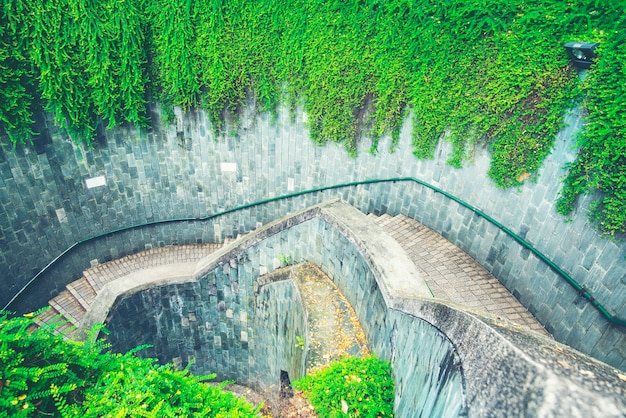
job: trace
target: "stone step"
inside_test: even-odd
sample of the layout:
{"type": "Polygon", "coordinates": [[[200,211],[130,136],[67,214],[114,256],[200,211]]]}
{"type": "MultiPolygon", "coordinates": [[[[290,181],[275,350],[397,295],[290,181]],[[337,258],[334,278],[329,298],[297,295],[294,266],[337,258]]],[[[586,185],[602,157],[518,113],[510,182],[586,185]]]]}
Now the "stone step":
{"type": "Polygon", "coordinates": [[[234,238],[225,238],[225,239],[222,245],[222,248],[227,246],[243,237],[244,237],[248,234],[236,234],[238,235],[234,238]]]}
{"type": "Polygon", "coordinates": [[[385,213],[375,218],[375,222],[379,225],[382,226],[389,224],[388,223],[392,222],[393,218],[391,215],[385,213]]]}
{"type": "MultiPolygon", "coordinates": [[[[86,270],[83,273],[84,277],[97,295],[100,291],[109,281],[114,280],[114,276],[108,275],[108,268],[103,265],[99,265],[86,270]]],[[[122,275],[120,271],[120,276],[122,275]]]]}
{"type": "Polygon", "coordinates": [[[383,215],[374,220],[381,228],[401,245],[415,265],[436,298],[443,299],[463,306],[468,309],[511,321],[526,329],[548,335],[547,331],[525,307],[490,273],[467,254],[436,232],[407,216],[401,214],[393,217],[383,215]]]}
{"type": "Polygon", "coordinates": [[[70,321],[73,325],[77,326],[85,315],[86,310],[73,295],[73,294],[66,290],[62,292],[57,296],[49,301],[50,306],[51,306],[65,318],[70,321]]]}
{"type": "Polygon", "coordinates": [[[55,309],[51,307],[50,308],[41,313],[34,318],[34,322],[38,325],[41,326],[54,320],[54,318],[60,316],[59,312],[55,309]]]}
{"type": "Polygon", "coordinates": [[[78,326],[99,292],[108,283],[133,272],[151,267],[197,261],[222,247],[220,243],[210,243],[208,244],[196,244],[153,248],[142,252],[130,255],[102,264],[98,264],[84,271],[84,276],[66,286],[66,290],[49,301],[51,308],[37,317],[37,324],[42,324],[53,320],[57,321],[66,320],[67,324],[59,325],[57,332],[65,332],[73,326],[78,326]]]}
{"type": "Polygon", "coordinates": [[[76,299],[80,303],[83,308],[88,309],[96,298],[97,294],[93,287],[88,280],[84,277],[83,277],[67,285],[66,288],[76,299]]]}
{"type": "Polygon", "coordinates": [[[211,243],[207,244],[197,244],[174,246],[160,247],[151,249],[117,259],[103,264],[99,264],[84,271],[84,276],[97,294],[107,283],[132,272],[147,268],[176,263],[197,261],[202,258],[222,247],[222,244],[216,243],[211,243]]]}
{"type": "Polygon", "coordinates": [[[34,320],[36,326],[40,327],[46,325],[50,326],[57,323],[64,322],[54,328],[54,331],[56,334],[69,332],[73,327],[70,321],[61,314],[53,307],[49,307],[49,308],[35,317],[34,320]]]}

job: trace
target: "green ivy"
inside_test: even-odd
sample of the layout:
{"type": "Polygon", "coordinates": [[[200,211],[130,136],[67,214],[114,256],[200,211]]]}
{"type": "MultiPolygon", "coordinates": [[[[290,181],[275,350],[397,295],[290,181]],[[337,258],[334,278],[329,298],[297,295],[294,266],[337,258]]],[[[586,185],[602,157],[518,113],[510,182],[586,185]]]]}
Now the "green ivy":
{"type": "Polygon", "coordinates": [[[32,116],[35,99],[34,94],[34,75],[29,63],[29,57],[27,53],[28,26],[22,24],[22,16],[25,11],[25,6],[24,2],[17,0],[13,2],[5,1],[0,9],[0,133],[4,132],[12,144],[23,143],[30,143],[33,132],[30,127],[33,123],[32,116]]]}
{"type": "Polygon", "coordinates": [[[453,144],[448,163],[457,168],[471,160],[476,147],[487,147],[493,155],[488,175],[499,188],[517,186],[537,174],[563,122],[563,113],[582,97],[589,122],[581,140],[579,160],[573,164],[558,204],[560,213],[570,213],[579,194],[599,190],[602,194],[592,211],[606,234],[624,230],[626,224],[617,214],[625,213],[624,182],[616,165],[623,156],[623,94],[611,101],[610,94],[622,92],[624,3],[615,1],[557,0],[329,0],[103,0],[6,0],[0,13],[0,125],[12,143],[29,142],[33,111],[42,103],[75,138],[89,143],[99,123],[112,127],[121,122],[145,123],[147,99],[187,108],[199,106],[205,108],[216,131],[223,129],[226,121],[234,121],[247,98],[254,97],[261,110],[275,113],[279,103],[306,111],[311,139],[320,146],[329,142],[342,143],[350,156],[356,155],[360,138],[371,137],[370,152],[377,153],[379,137],[390,134],[395,149],[403,121],[412,113],[412,151],[417,158],[432,158],[441,139],[453,144]],[[561,45],[571,40],[600,41],[600,56],[582,86],[561,45]],[[609,157],[599,144],[612,144],[609,157]]]}
{"type": "MultiPolygon", "coordinates": [[[[580,195],[593,192],[594,200],[591,206],[591,218],[596,221],[601,231],[608,235],[613,235],[617,232],[626,232],[626,86],[623,82],[626,78],[626,33],[617,32],[605,34],[598,52],[601,58],[585,80],[584,85],[586,102],[585,107],[588,111],[588,121],[579,138],[579,150],[577,158],[569,167],[569,171],[557,203],[557,211],[566,216],[573,211],[580,195]]],[[[619,27],[626,25],[626,17],[622,16],[619,27]]]]}
{"type": "MultiPolygon", "coordinates": [[[[36,94],[45,101],[45,109],[55,114],[56,123],[70,132],[76,141],[90,142],[98,124],[104,121],[110,128],[124,121],[140,124],[145,124],[145,66],[146,62],[144,32],[146,22],[136,0],[113,0],[101,1],[89,0],[29,1],[16,0],[4,2],[4,12],[19,29],[19,43],[13,42],[13,56],[27,57],[29,72],[21,71],[19,66],[12,66],[7,76],[14,80],[12,92],[17,90],[28,91],[31,86],[37,85],[36,94]]],[[[6,123],[4,129],[11,133],[10,139],[14,142],[26,142],[16,138],[16,133],[23,132],[30,126],[29,120],[18,112],[13,118],[18,117],[19,123],[6,123]]],[[[21,112],[33,112],[28,97],[19,102],[21,112]]],[[[5,44],[13,35],[11,28],[2,35],[2,40],[5,44]]],[[[10,111],[11,107],[2,106],[2,112],[10,111]]]]}
{"type": "Polygon", "coordinates": [[[195,71],[193,51],[190,47],[196,36],[192,19],[193,4],[192,0],[162,0],[153,2],[149,8],[151,27],[154,63],[157,76],[157,83],[162,89],[162,96],[167,98],[186,109],[197,104],[200,88],[195,71]]]}

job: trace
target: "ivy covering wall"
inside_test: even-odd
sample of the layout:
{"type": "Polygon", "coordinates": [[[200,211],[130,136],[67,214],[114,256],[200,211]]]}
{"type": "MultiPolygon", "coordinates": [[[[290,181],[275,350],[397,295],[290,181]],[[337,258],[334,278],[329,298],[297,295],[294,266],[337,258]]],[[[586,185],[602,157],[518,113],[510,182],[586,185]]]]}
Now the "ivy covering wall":
{"type": "Polygon", "coordinates": [[[358,139],[371,138],[371,152],[377,152],[379,137],[390,133],[394,145],[408,112],[412,114],[414,155],[419,158],[432,158],[437,141],[445,139],[454,145],[449,164],[458,167],[471,158],[475,147],[488,147],[493,154],[489,175],[498,187],[517,186],[537,172],[563,122],[563,113],[578,99],[588,112],[578,158],[571,166],[557,208],[565,215],[574,209],[578,195],[600,190],[593,212],[603,233],[626,232],[626,86],[626,51],[624,35],[626,5],[615,0],[342,0],[3,0],[0,16],[0,129],[8,145],[32,142],[33,116],[42,109],[55,113],[57,122],[77,141],[90,143],[100,123],[110,128],[124,121],[146,124],[146,103],[156,101],[164,104],[206,108],[217,131],[224,128],[224,113],[235,114],[252,92],[264,110],[273,112],[281,102],[293,110],[300,106],[307,112],[312,141],[343,143],[349,155],[355,155],[358,139]],[[569,63],[562,44],[571,40],[600,42],[597,62],[582,83],[569,63]]]}

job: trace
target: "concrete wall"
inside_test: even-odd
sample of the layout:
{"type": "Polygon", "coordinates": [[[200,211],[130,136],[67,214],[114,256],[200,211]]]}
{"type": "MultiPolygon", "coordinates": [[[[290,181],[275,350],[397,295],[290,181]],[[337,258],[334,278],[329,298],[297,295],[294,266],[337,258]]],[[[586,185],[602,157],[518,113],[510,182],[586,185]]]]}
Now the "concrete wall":
{"type": "MultiPolygon", "coordinates": [[[[295,335],[306,335],[300,319],[305,308],[280,269],[278,258],[281,254],[312,261],[324,270],[350,301],[364,329],[370,349],[384,359],[391,361],[393,377],[397,385],[394,411],[397,417],[439,416],[624,416],[626,384],[616,370],[538,334],[520,331],[518,327],[496,318],[483,317],[432,299],[416,268],[398,244],[370,219],[349,205],[336,201],[305,210],[270,224],[198,262],[194,273],[186,276],[173,270],[170,282],[157,274],[149,280],[131,282],[121,279],[108,283],[92,305],[107,313],[116,349],[123,340],[124,349],[164,337],[170,340],[157,349],[166,351],[164,360],[184,364],[191,357],[196,358],[195,371],[205,373],[217,370],[221,378],[232,378],[266,391],[278,386],[279,370],[297,370],[302,361],[294,344],[295,335]]],[[[91,318],[103,316],[91,311],[91,318]]]]}
{"type": "MultiPolygon", "coordinates": [[[[626,318],[626,241],[602,239],[588,222],[585,201],[569,223],[553,211],[565,163],[575,158],[575,135],[582,122],[576,113],[566,116],[567,127],[557,136],[554,150],[534,180],[517,189],[500,191],[485,177],[490,157],[479,149],[465,169],[457,170],[445,165],[450,144],[440,144],[432,161],[417,161],[411,154],[409,122],[405,124],[397,150],[392,155],[383,150],[388,142],[383,139],[378,157],[366,153],[364,143],[357,159],[349,159],[340,146],[315,147],[310,141],[302,112],[293,121],[282,111],[274,122],[268,114],[253,116],[253,106],[246,109],[236,136],[215,138],[202,110],[180,115],[174,125],[160,126],[156,113],[153,131],[140,131],[127,126],[104,132],[91,149],[75,144],[49,124],[44,139],[36,148],[0,149],[0,285],[4,290],[0,296],[3,305],[42,268],[74,243],[120,228],[171,218],[195,218],[254,201],[296,191],[357,180],[410,176],[424,180],[472,204],[529,241],[586,288],[615,316],[626,318]]],[[[153,246],[204,241],[215,241],[247,231],[296,210],[337,195],[365,212],[405,213],[437,231],[464,250],[494,274],[554,334],[555,338],[621,369],[626,369],[626,337],[624,331],[609,323],[574,290],[541,261],[495,227],[454,202],[419,185],[408,183],[390,183],[341,189],[299,197],[246,210],[210,221],[155,225],[102,238],[75,247],[47,272],[12,308],[23,311],[41,306],[94,261],[105,261],[153,246]]]]}
{"type": "Polygon", "coordinates": [[[456,416],[464,410],[463,384],[460,365],[452,344],[436,327],[412,317],[389,317],[388,299],[399,293],[425,296],[428,291],[413,267],[407,267],[407,258],[394,240],[372,232],[366,223],[349,221],[364,215],[343,203],[309,210],[267,228],[198,263],[196,278],[188,282],[150,287],[143,283],[140,291],[122,293],[111,303],[106,325],[111,332],[108,338],[115,351],[123,352],[141,344],[153,344],[142,355],[159,357],[160,361],[186,366],[191,358],[196,359],[191,371],[201,374],[216,373],[219,380],[230,379],[275,396],[279,386],[280,370],[287,371],[291,379],[302,377],[304,369],[303,351],[296,347],[296,336],[307,336],[306,311],[293,280],[279,266],[278,258],[282,253],[297,261],[306,260],[318,265],[335,282],[354,308],[365,332],[370,349],[380,357],[394,361],[393,378],[397,382],[395,414],[402,417],[435,416],[445,411],[446,416],[456,416]],[[364,242],[351,232],[352,228],[378,238],[374,245],[383,245],[384,250],[375,254],[366,250],[373,244],[364,242]],[[385,280],[393,263],[394,277],[402,280],[385,280]]]}

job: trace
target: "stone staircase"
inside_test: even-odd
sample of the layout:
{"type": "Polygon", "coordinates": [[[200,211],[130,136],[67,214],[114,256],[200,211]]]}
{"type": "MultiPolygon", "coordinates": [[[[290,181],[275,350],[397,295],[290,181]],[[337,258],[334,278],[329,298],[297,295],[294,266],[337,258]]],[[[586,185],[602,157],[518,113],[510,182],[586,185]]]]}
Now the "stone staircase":
{"type": "Polygon", "coordinates": [[[224,244],[209,243],[205,244],[181,245],[155,248],[131,255],[105,263],[96,265],[84,271],[82,277],[66,286],[66,290],[49,301],[50,308],[35,319],[38,324],[63,322],[54,330],[59,333],[69,331],[73,326],[78,326],[98,294],[107,283],[133,272],[152,267],[185,262],[195,262],[221,248],[224,244]]]}
{"type": "Polygon", "coordinates": [[[368,217],[372,218],[385,232],[396,240],[406,252],[426,281],[434,297],[461,305],[471,311],[488,314],[493,317],[502,318],[519,325],[521,328],[530,330],[546,335],[550,335],[530,312],[490,273],[463,251],[437,233],[418,222],[404,215],[391,216],[386,214],[377,217],[371,213],[368,217]]]}
{"type": "MultiPolygon", "coordinates": [[[[549,335],[543,327],[525,307],[492,275],[460,249],[435,232],[416,221],[403,215],[392,216],[385,214],[378,216],[369,213],[370,218],[401,245],[422,275],[435,297],[449,301],[468,309],[511,321],[523,328],[549,335]]],[[[185,262],[194,262],[242,237],[238,236],[234,239],[228,239],[223,243],[184,245],[155,248],[92,267],[84,271],[83,277],[67,285],[65,291],[49,301],[50,309],[38,316],[37,323],[63,322],[55,330],[59,332],[66,332],[74,326],[78,326],[98,294],[106,284],[133,272],[152,267],[185,262]]]]}

